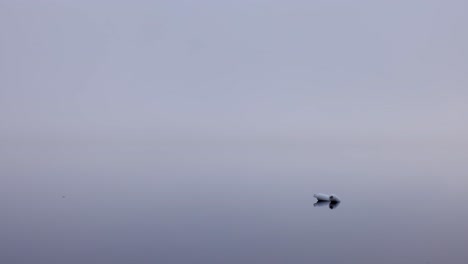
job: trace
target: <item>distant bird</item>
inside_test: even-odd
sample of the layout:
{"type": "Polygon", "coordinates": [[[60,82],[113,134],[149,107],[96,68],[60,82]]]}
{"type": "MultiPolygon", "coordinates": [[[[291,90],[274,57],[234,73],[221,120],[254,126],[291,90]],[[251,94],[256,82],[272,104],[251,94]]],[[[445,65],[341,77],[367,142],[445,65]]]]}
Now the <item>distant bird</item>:
{"type": "Polygon", "coordinates": [[[333,194],[330,195],[321,193],[318,193],[313,195],[315,196],[313,197],[317,198],[318,201],[326,201],[337,202],[341,202],[341,201],[339,197],[333,194]]]}
{"type": "Polygon", "coordinates": [[[328,204],[330,209],[334,209],[338,207],[341,201],[341,199],[337,196],[333,194],[330,195],[321,193],[318,193],[314,194],[314,197],[317,198],[317,202],[314,205],[314,207],[320,207],[328,204]]]}
{"type": "Polygon", "coordinates": [[[330,201],[333,202],[337,203],[341,202],[340,198],[333,194],[331,194],[330,197],[330,201]]]}
{"type": "Polygon", "coordinates": [[[313,195],[315,196],[313,197],[317,198],[318,201],[330,201],[330,196],[326,194],[320,193],[318,193],[313,195]]]}

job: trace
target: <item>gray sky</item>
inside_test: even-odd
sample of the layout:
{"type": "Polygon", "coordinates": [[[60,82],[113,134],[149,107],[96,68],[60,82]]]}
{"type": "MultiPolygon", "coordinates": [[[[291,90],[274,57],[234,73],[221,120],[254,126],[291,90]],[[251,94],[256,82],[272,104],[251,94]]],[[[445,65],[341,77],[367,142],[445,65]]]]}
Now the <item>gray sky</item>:
{"type": "Polygon", "coordinates": [[[0,134],[2,142],[54,140],[130,140],[137,139],[155,141],[176,140],[202,140],[341,141],[380,140],[467,143],[468,97],[468,22],[466,1],[403,0],[379,1],[334,0],[314,1],[14,1],[0,0],[0,134]]]}

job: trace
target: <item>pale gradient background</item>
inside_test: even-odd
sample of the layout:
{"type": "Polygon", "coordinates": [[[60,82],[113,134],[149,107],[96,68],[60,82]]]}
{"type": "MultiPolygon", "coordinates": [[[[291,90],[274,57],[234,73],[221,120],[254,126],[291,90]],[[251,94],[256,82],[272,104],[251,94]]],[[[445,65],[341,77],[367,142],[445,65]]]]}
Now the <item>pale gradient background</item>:
{"type": "Polygon", "coordinates": [[[24,1],[0,0],[0,215],[0,263],[314,263],[466,263],[468,238],[468,102],[468,1],[421,0],[365,1],[332,0],[316,1],[24,1]],[[313,192],[334,192],[343,197],[344,203],[335,210],[313,207],[313,192]]]}

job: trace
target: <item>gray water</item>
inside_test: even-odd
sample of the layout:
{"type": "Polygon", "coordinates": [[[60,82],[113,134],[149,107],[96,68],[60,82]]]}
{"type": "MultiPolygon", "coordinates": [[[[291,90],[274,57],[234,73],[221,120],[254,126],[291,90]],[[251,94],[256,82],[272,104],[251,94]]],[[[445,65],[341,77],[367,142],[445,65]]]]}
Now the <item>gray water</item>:
{"type": "Polygon", "coordinates": [[[372,263],[466,263],[468,256],[468,209],[466,156],[462,149],[419,145],[395,146],[391,144],[343,145],[302,143],[292,144],[274,144],[262,142],[205,142],[133,143],[65,142],[52,144],[45,142],[41,144],[10,144],[2,147],[0,207],[2,215],[0,227],[0,263],[89,263],[372,263]],[[342,203],[331,211],[327,206],[315,207],[314,192],[335,193],[341,197],[342,203]]]}

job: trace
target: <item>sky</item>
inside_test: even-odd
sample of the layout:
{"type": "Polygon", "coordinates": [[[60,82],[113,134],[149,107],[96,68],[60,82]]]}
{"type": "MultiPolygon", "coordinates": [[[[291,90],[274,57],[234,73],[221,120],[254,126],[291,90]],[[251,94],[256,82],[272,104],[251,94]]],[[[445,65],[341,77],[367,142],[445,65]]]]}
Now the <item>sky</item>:
{"type": "Polygon", "coordinates": [[[455,146],[468,145],[468,107],[466,100],[468,93],[468,22],[466,1],[405,0],[379,1],[344,0],[304,1],[41,1],[14,1],[0,0],[0,144],[103,141],[126,142],[284,142],[321,142],[403,144],[414,143],[455,146]]]}

